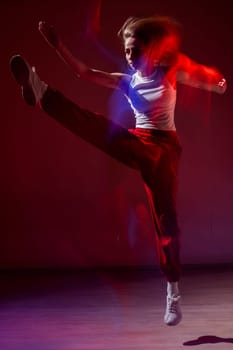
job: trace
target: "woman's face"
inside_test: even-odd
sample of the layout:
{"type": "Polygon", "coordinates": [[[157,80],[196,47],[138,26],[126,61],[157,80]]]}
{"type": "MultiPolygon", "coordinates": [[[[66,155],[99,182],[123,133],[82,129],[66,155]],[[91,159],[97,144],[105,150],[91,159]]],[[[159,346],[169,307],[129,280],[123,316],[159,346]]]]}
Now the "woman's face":
{"type": "Polygon", "coordinates": [[[128,64],[132,69],[137,70],[141,70],[145,66],[146,60],[146,47],[133,37],[128,37],[130,38],[126,38],[124,43],[125,49],[125,54],[126,60],[128,64]]]}
{"type": "Polygon", "coordinates": [[[135,70],[139,71],[143,74],[150,74],[158,63],[165,65],[169,65],[174,64],[174,60],[176,59],[178,50],[178,38],[174,35],[168,35],[158,42],[159,41],[154,41],[147,45],[136,39],[133,35],[125,38],[124,42],[125,50],[125,54],[126,60],[130,67],[135,70]]]}
{"type": "Polygon", "coordinates": [[[146,45],[138,40],[134,37],[129,37],[127,38],[126,38],[124,43],[125,49],[125,54],[126,60],[129,66],[133,69],[138,71],[143,75],[150,75],[153,71],[155,67],[158,60],[158,48],[154,45],[146,45]]]}

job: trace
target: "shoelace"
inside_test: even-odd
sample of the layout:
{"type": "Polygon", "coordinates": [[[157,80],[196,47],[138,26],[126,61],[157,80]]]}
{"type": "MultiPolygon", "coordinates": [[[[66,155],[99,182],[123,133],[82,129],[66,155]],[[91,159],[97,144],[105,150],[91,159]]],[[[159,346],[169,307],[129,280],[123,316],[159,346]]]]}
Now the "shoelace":
{"type": "Polygon", "coordinates": [[[171,313],[177,313],[177,305],[180,298],[180,296],[176,296],[178,297],[168,297],[168,312],[171,313]]]}

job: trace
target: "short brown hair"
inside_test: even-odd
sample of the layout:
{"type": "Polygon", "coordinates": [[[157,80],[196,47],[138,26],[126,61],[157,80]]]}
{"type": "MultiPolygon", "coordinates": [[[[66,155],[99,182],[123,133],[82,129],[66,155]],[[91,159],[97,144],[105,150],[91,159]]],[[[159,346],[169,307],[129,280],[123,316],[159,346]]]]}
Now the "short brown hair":
{"type": "Polygon", "coordinates": [[[166,57],[170,56],[174,58],[177,54],[180,48],[181,38],[181,25],[174,19],[170,17],[166,16],[160,16],[159,15],[155,16],[142,18],[138,17],[129,17],[124,23],[121,28],[118,32],[118,37],[124,42],[127,38],[132,37],[136,38],[140,42],[147,46],[151,45],[152,46],[161,45],[166,46],[163,53],[166,57]]]}

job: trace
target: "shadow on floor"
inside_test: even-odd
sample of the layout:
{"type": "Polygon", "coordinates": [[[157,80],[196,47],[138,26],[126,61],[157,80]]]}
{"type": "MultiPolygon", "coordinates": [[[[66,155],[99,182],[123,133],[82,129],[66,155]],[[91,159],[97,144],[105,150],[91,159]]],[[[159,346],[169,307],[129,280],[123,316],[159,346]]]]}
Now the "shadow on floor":
{"type": "Polygon", "coordinates": [[[193,340],[188,341],[182,344],[185,346],[192,346],[204,344],[208,344],[225,343],[232,343],[233,345],[233,338],[223,338],[212,335],[205,335],[193,340]]]}

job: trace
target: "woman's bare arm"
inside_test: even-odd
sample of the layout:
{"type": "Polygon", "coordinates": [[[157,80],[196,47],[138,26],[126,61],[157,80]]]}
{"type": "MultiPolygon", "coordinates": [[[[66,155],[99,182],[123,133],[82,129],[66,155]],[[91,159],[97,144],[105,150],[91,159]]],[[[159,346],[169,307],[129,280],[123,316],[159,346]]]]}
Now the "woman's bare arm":
{"type": "Polygon", "coordinates": [[[184,54],[180,54],[177,62],[176,77],[177,82],[191,86],[222,94],[226,91],[227,85],[226,80],[222,74],[215,68],[210,67],[197,63],[184,54]]]}
{"type": "Polygon", "coordinates": [[[56,32],[53,26],[45,22],[39,22],[39,30],[42,35],[52,48],[54,48],[58,54],[63,60],[67,65],[69,65],[74,72],[77,76],[84,79],[106,87],[113,88],[120,88],[121,84],[120,84],[122,80],[126,81],[130,81],[130,76],[126,74],[115,72],[117,73],[110,73],[103,71],[91,68],[79,59],[75,57],[62,41],[58,34],[56,32]]]}

